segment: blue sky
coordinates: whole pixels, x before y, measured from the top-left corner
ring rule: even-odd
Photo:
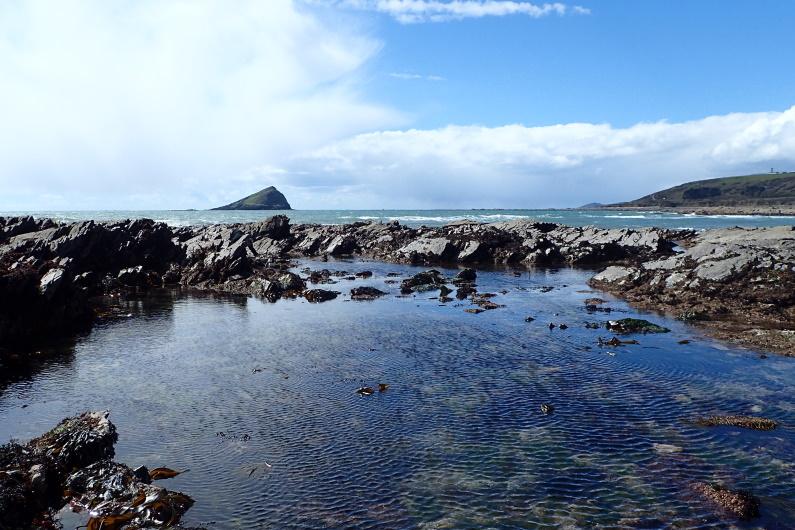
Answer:
[[[551,3],[504,0],[238,0],[233,9],[222,0],[74,0],[67,2],[28,0],[0,4],[0,210],[207,208],[226,203],[273,183],[299,208],[364,208],[547,207],[627,200],[683,181],[776,169],[795,169],[795,45],[791,37],[794,1],[587,1]]]
[[[393,106],[416,113],[418,127],[431,128],[453,123],[495,126],[510,123],[541,125],[582,121],[626,126],[642,121],[698,119],[708,115],[785,109],[792,105],[795,92],[795,48],[791,30],[795,19],[795,2],[781,1],[603,1],[579,3],[592,11],[588,16],[550,16],[534,19],[524,16],[487,17],[442,23],[402,24],[382,14],[373,23],[373,31],[384,40],[384,48],[372,66],[371,90]],[[445,82],[408,82],[384,76],[388,72],[406,72],[445,77]]]

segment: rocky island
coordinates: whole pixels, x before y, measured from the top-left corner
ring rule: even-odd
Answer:
[[[272,185],[259,191],[224,206],[215,208],[212,210],[290,210],[292,209],[285,196]]]
[[[146,219],[119,222],[92,222],[64,223],[30,217],[0,218],[0,347],[23,345],[88,329],[103,309],[107,294],[160,287],[201,289],[259,296],[269,300],[301,296],[316,302],[334,297],[310,286],[323,280],[323,271],[309,271],[306,277],[292,271],[294,258],[329,259],[351,257],[425,265],[449,264],[470,267],[510,267],[517,268],[575,266],[596,269],[592,285],[615,293],[643,307],[667,311],[722,338],[762,350],[795,356],[795,227],[747,229],[683,230],[576,227],[525,220],[486,224],[463,221],[440,227],[407,227],[396,222],[384,223],[361,222],[343,225],[292,224],[282,215],[254,223],[175,228]],[[466,279],[458,282],[456,295],[488,305]],[[436,276],[424,284],[445,285],[451,280]],[[407,284],[409,292],[417,285]]]

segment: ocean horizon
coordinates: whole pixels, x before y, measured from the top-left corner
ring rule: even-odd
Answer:
[[[745,215],[733,214],[705,215],[664,211],[615,210],[550,208],[546,209],[380,209],[284,210],[25,210],[0,212],[0,216],[32,216],[38,218],[49,218],[63,222],[71,222],[88,220],[101,221],[115,221],[127,219],[147,218],[173,226],[201,226],[205,225],[256,222],[277,215],[286,215],[293,224],[347,224],[357,222],[390,222],[395,221],[408,226],[440,226],[462,220],[489,223],[525,219],[575,226],[591,225],[606,228],[633,228],[656,227],[675,229],[705,229],[737,226],[749,228],[788,225],[795,225],[795,217],[783,215]]]

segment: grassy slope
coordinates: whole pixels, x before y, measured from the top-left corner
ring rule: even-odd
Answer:
[[[691,182],[660,191],[632,201],[617,204],[612,206],[623,206],[644,207],[649,206],[668,207],[693,206],[795,206],[795,172],[775,174],[762,174],[728,177]]]

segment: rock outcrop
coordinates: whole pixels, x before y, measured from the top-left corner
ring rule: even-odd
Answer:
[[[593,286],[613,292],[641,306],[669,311],[682,320],[701,323],[718,336],[749,345],[795,356],[795,227],[776,227],[772,228],[707,230],[687,239],[685,249],[679,253],[650,260],[643,260],[631,265],[608,267],[591,279]]]
[[[112,461],[117,434],[115,426],[109,421],[107,412],[89,412],[64,420],[52,430],[26,444],[10,443],[0,447],[0,529],[43,528],[55,527],[50,518],[54,511],[69,503],[73,509],[90,511],[89,528],[111,528],[170,527],[177,524],[184,513],[193,503],[190,497],[151,484],[151,476]]]
[[[65,224],[30,218],[0,218],[0,345],[29,344],[35,339],[67,335],[90,326],[99,295],[170,285],[258,296],[271,300],[303,296],[314,302],[330,299],[330,292],[307,288],[307,284],[335,283],[329,271],[311,271],[303,278],[290,269],[294,258],[358,257],[406,264],[520,267],[549,266],[608,267],[594,277],[593,284],[645,305],[678,311],[684,320],[723,319],[725,315],[741,314],[754,322],[768,321],[767,328],[754,328],[755,338],[744,342],[787,353],[783,338],[795,339],[790,329],[795,318],[795,232],[790,227],[750,230],[673,231],[661,229],[609,229],[569,226],[523,220],[486,224],[463,221],[440,227],[408,227],[396,223],[356,223],[345,225],[292,225],[284,215],[253,223],[174,228],[148,220],[107,223],[85,222]],[[438,290],[444,299],[451,292],[433,272],[402,282],[403,293]],[[454,282],[458,300],[474,295],[474,270],[464,272]],[[684,245],[684,251],[676,253],[677,244]]]

